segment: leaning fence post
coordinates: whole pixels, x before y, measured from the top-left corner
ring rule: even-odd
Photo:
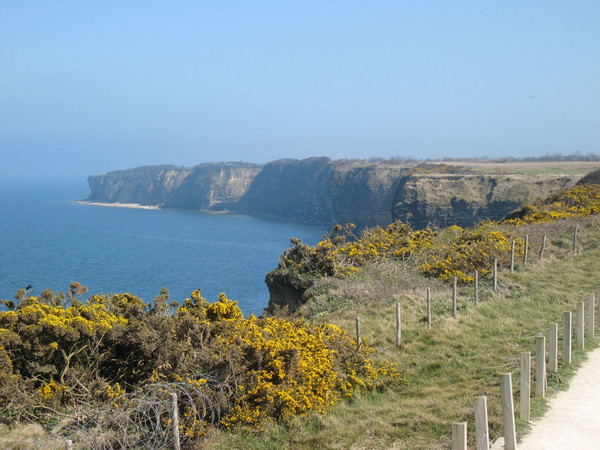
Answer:
[[[177,393],[170,393],[170,414],[172,423],[173,445],[173,450],[180,450],[179,423],[178,418],[177,397]]]
[[[563,363],[567,364],[571,364],[572,342],[572,312],[568,311],[564,312],[563,339]]]
[[[510,272],[512,273],[514,272],[515,262],[515,241],[513,238],[511,249],[511,261]]]
[[[497,259],[494,259],[494,268],[493,272],[494,284],[494,291],[497,291],[497,287],[498,263]]]
[[[584,334],[584,302],[577,302],[577,316],[576,333],[577,349],[583,350],[585,346],[584,343],[585,339]]]
[[[587,311],[587,334],[586,332],[588,338],[593,339],[594,337],[595,318],[594,317],[595,302],[594,293],[588,294]]]
[[[361,336],[360,321],[359,317],[356,317],[356,333],[357,349],[360,350],[361,348],[361,343],[362,339]]]
[[[548,350],[548,372],[556,372],[558,369],[558,324],[553,323],[549,325]]]
[[[431,329],[431,289],[429,286],[427,289],[427,323],[428,329]]]
[[[574,230],[573,239],[573,243],[572,252],[575,253],[576,253],[576,249],[578,230],[578,225],[576,225]]]
[[[521,366],[520,389],[520,418],[526,421],[530,421],[530,408],[531,386],[531,352],[521,352]]]
[[[501,375],[501,397],[503,417],[503,421],[505,444],[505,450],[516,450],[516,434],[514,412],[512,385],[512,380],[511,373],[505,373]]]
[[[479,302],[479,276],[478,270],[475,270],[474,285],[475,283],[474,292],[474,300],[475,306],[477,306]]]
[[[453,295],[452,299],[453,317],[456,318],[457,316],[457,277],[453,277]]]
[[[539,259],[542,259],[544,254],[546,243],[546,238],[547,240],[546,233],[544,233],[542,239],[541,249],[540,252]]]
[[[529,238],[527,234],[525,237],[524,251],[523,264],[524,265],[528,264],[527,263],[528,255],[528,245]]]
[[[476,446],[477,450],[489,450],[489,433],[488,426],[487,403],[486,396],[475,397],[475,417],[476,439]]]
[[[401,342],[401,308],[400,303],[396,303],[396,346],[399,346]]]
[[[536,396],[541,397],[545,397],[546,385],[546,366],[545,341],[545,337],[540,333],[536,338],[536,385],[535,390]]]

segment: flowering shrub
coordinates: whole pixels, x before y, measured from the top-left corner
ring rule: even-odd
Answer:
[[[513,239],[515,243],[515,255],[519,256],[524,254],[524,241],[499,230],[495,222],[487,221],[472,229],[464,229],[458,226],[449,227],[445,232],[446,239],[439,239],[434,249],[428,255],[425,262],[418,266],[424,275],[435,277],[445,280],[450,280],[457,276],[458,281],[464,284],[473,282],[475,270],[479,271],[481,278],[489,275],[495,259],[501,264],[509,265]]]
[[[415,254],[420,254],[432,245],[435,234],[431,229],[414,231],[408,224],[398,221],[384,228],[378,227],[364,230],[357,239],[353,234],[354,224],[348,224],[343,228],[338,224],[334,229],[332,235],[324,237],[315,247],[309,247],[297,239],[292,239],[293,247],[285,251],[280,260],[279,269],[289,269],[304,274],[345,277],[359,271],[359,267],[367,262],[379,259],[393,259],[406,260]]]
[[[73,406],[81,402],[104,402],[116,408],[124,407],[127,391],[139,388],[149,383],[169,382],[189,385],[202,398],[212,398],[220,415],[222,426],[259,429],[269,422],[311,412],[326,412],[340,399],[358,389],[369,389],[382,380],[399,377],[393,366],[386,364],[376,368],[370,359],[371,349],[365,344],[359,351],[347,333],[332,325],[312,326],[304,322],[271,317],[244,317],[236,302],[230,300],[222,293],[214,304],[206,301],[197,289],[172,315],[158,313],[132,294],[120,294],[113,296],[91,296],[87,302],[68,306],[34,297],[24,298],[10,311],[0,313],[0,382],[27,395],[33,408]],[[181,410],[191,418],[181,430],[190,438],[205,434],[208,423],[191,410]],[[19,407],[7,389],[0,388],[0,409],[16,411]],[[219,385],[219,393],[210,391]]]
[[[213,362],[227,361],[230,367],[236,367],[235,372],[228,375],[235,378],[235,394],[229,411],[221,421],[226,427],[241,426],[248,428],[261,428],[270,421],[306,414],[312,411],[325,413],[341,398],[352,393],[354,389],[371,388],[381,376],[399,377],[393,367],[385,365],[378,369],[373,368],[369,356],[373,351],[365,344],[359,352],[353,339],[337,327],[329,324],[313,327],[304,322],[272,317],[258,318],[252,315],[245,319],[236,304],[222,294],[217,303],[209,304],[196,291],[183,308],[178,311],[178,321],[206,325],[204,339],[213,339],[215,352]],[[193,309],[194,302],[203,306]],[[177,331],[178,339],[182,338],[181,331]],[[187,336],[191,337],[197,333],[190,332]],[[211,372],[217,370],[213,365]]]
[[[544,200],[533,205],[526,205],[516,213],[510,215],[503,223],[511,224],[516,226],[520,226],[532,223],[541,223],[550,222],[561,219],[567,219],[586,216],[600,213],[600,185],[592,184],[582,184],[551,196]]]

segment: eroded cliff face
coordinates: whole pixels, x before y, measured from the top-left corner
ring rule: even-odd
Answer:
[[[327,185],[332,212],[333,222],[339,224],[354,223],[360,228],[387,225],[393,221],[393,210],[394,198],[403,173],[409,168],[394,165],[354,163],[350,164],[335,164],[331,171]]]
[[[169,165],[162,165],[158,166],[147,166],[124,170],[113,171],[103,175],[92,175],[87,178],[91,193],[87,200],[92,202],[121,203],[137,203],[143,205],[160,205],[164,203],[189,175],[191,169],[184,169]]]
[[[243,213],[262,217],[283,219],[300,223],[319,224],[330,224],[332,219],[329,197],[327,190],[327,181],[331,168],[330,159],[323,157],[300,160],[279,160],[266,164],[256,177],[246,193],[239,201],[236,210]]]
[[[196,166],[192,168],[180,168],[173,166],[148,166],[110,172],[104,175],[95,175],[88,177],[91,194],[86,200],[109,203],[131,203],[189,210],[221,210],[237,203],[246,192],[255,177],[261,170],[261,165],[245,163],[210,163]]]
[[[240,163],[218,163],[202,164],[189,169],[172,166],[151,166],[113,172],[88,177],[91,191],[88,201],[131,203],[189,210],[232,211],[255,216],[328,226],[353,222],[359,228],[387,225],[396,220],[408,221],[414,228],[423,228],[430,224],[445,226],[455,224],[468,227],[485,218],[497,220],[523,205],[575,184],[582,175],[559,176],[547,171],[535,171],[528,167],[510,171],[509,167],[484,170],[442,165],[418,167],[410,170],[406,165],[349,160],[332,161],[328,158],[311,158],[302,160],[280,160],[263,165]]]
[[[278,218],[302,223],[319,224],[329,226],[336,224],[355,223],[359,228],[378,225],[386,225],[392,222],[392,206],[398,184],[403,172],[409,169],[398,165],[349,161],[333,161],[328,158],[312,158],[303,160],[279,160],[265,165],[237,206],[237,211],[253,215]]]
[[[526,204],[575,184],[578,179],[571,177],[555,177],[528,175],[520,173],[505,174],[459,173],[420,173],[412,171],[399,182],[394,202],[393,214],[394,220],[408,221],[414,228],[422,228],[432,225],[444,227],[449,225],[470,226],[485,218],[500,220],[510,212]]]
[[[162,207],[190,210],[222,210],[234,208],[250,187],[254,179],[261,171],[261,165],[238,163],[211,163],[195,166],[189,174],[180,185],[164,203]]]

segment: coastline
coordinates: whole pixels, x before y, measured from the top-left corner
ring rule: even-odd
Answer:
[[[141,209],[156,210],[161,207],[158,205],[143,205],[136,203],[121,203],[117,202],[113,203],[97,202],[93,202],[82,200],[75,200],[75,204],[76,203],[87,205],[109,207],[127,208],[136,209]]]

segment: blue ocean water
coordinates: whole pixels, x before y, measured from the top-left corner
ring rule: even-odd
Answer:
[[[72,280],[88,286],[90,293],[109,293],[130,292],[150,302],[165,287],[169,288],[171,300],[183,301],[194,289],[201,288],[203,297],[214,302],[222,291],[232,300],[237,300],[244,313],[260,314],[267,305],[269,295],[264,280],[266,273],[277,266],[279,255],[287,248],[291,237],[296,237],[310,244],[316,244],[325,230],[319,227],[264,220],[238,215],[175,211],[117,208],[80,204],[73,201],[85,198],[89,193],[86,182],[1,182],[0,189],[0,299],[12,299],[17,290],[31,284],[37,295],[47,288],[57,291],[67,291]]]

